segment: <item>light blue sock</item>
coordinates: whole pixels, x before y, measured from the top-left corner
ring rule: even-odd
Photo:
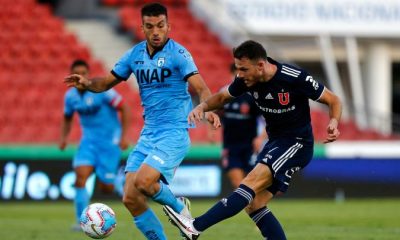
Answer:
[[[167,185],[162,182],[160,182],[160,190],[151,198],[155,201],[161,204],[162,205],[167,205],[172,208],[175,212],[179,213],[183,210],[184,206],[183,202],[182,202],[178,199],[175,196],[171,191]]]
[[[76,215],[77,223],[79,223],[79,219],[82,212],[88,205],[89,203],[89,197],[87,191],[85,187],[81,188],[75,188],[76,193],[75,196],[74,200],[75,210]]]
[[[149,207],[145,212],[140,215],[133,218],[133,220],[137,227],[143,234],[148,240],[165,240],[167,239],[162,226],[159,220],[152,210]]]

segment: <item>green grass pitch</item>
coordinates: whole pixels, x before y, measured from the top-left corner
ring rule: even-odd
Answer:
[[[400,199],[377,199],[347,200],[342,203],[336,203],[332,200],[298,200],[276,199],[269,207],[282,223],[286,232],[288,239],[299,240],[332,240],[336,239],[355,240],[396,240],[400,239]],[[73,207],[71,202],[17,202],[11,203],[3,201],[0,205],[0,240],[7,240],[52,240],[61,239],[65,240],[90,239],[80,232],[71,232],[70,228],[73,222]],[[254,224],[245,213],[241,213],[236,216],[212,227],[202,234],[200,240],[210,240],[225,239],[234,240],[263,239]],[[131,218],[120,201],[109,201],[105,202],[115,210],[117,217],[117,227],[115,231],[108,239],[113,240],[124,239],[141,240],[145,239],[133,225]],[[168,239],[180,239],[177,229],[167,222],[167,218],[163,214],[159,205],[151,204],[164,224]],[[195,217],[204,212],[216,201],[194,200],[192,204],[192,212]]]

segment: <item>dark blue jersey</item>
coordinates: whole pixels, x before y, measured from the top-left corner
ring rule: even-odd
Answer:
[[[257,118],[262,115],[259,111],[257,106],[254,101],[253,97],[249,94],[244,94],[241,96],[236,98],[229,103],[225,104],[224,109],[222,116],[223,132],[223,140],[224,146],[234,144],[246,144],[251,146],[253,138],[257,136]]]
[[[277,66],[277,71],[273,77],[267,82],[259,82],[251,87],[247,87],[241,78],[236,78],[231,84],[228,89],[229,93],[235,98],[247,92],[252,95],[258,107],[261,111],[266,121],[266,128],[269,138],[282,137],[290,137],[313,138],[312,132],[310,112],[309,99],[316,101],[322,96],[325,86],[315,80],[305,71],[289,65],[280,63],[268,57],[269,62]]]

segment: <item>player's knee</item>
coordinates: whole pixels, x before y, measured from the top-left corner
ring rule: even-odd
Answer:
[[[100,184],[100,188],[101,192],[105,194],[109,194],[113,193],[114,189],[114,185],[112,184]]]
[[[136,179],[135,183],[134,184],[135,188],[144,195],[150,197],[154,195],[155,193],[156,192],[152,191],[152,187],[153,183],[152,182],[145,179]]]
[[[253,213],[255,211],[260,208],[261,207],[259,207],[252,203],[250,203],[245,209],[246,213],[249,214]]]
[[[86,182],[86,178],[83,178],[77,177],[75,181],[75,187],[80,188],[86,187],[85,186]]]
[[[146,208],[146,201],[143,197],[131,194],[124,194],[122,201],[125,206],[132,214],[132,215],[136,215],[138,212],[142,212],[142,210]]]

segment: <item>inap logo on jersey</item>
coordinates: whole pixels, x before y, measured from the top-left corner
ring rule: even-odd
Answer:
[[[139,85],[144,84],[150,84],[154,82],[157,83],[164,83],[166,78],[170,77],[172,74],[171,70],[167,68],[155,68],[151,69],[138,69],[135,71],[135,75],[137,79]]]
[[[288,105],[289,103],[289,92],[286,92],[282,93],[278,93],[279,101],[280,104],[283,105]]]
[[[165,62],[165,58],[164,57],[160,57],[159,59],[158,57],[157,66],[159,67],[163,67]]]

